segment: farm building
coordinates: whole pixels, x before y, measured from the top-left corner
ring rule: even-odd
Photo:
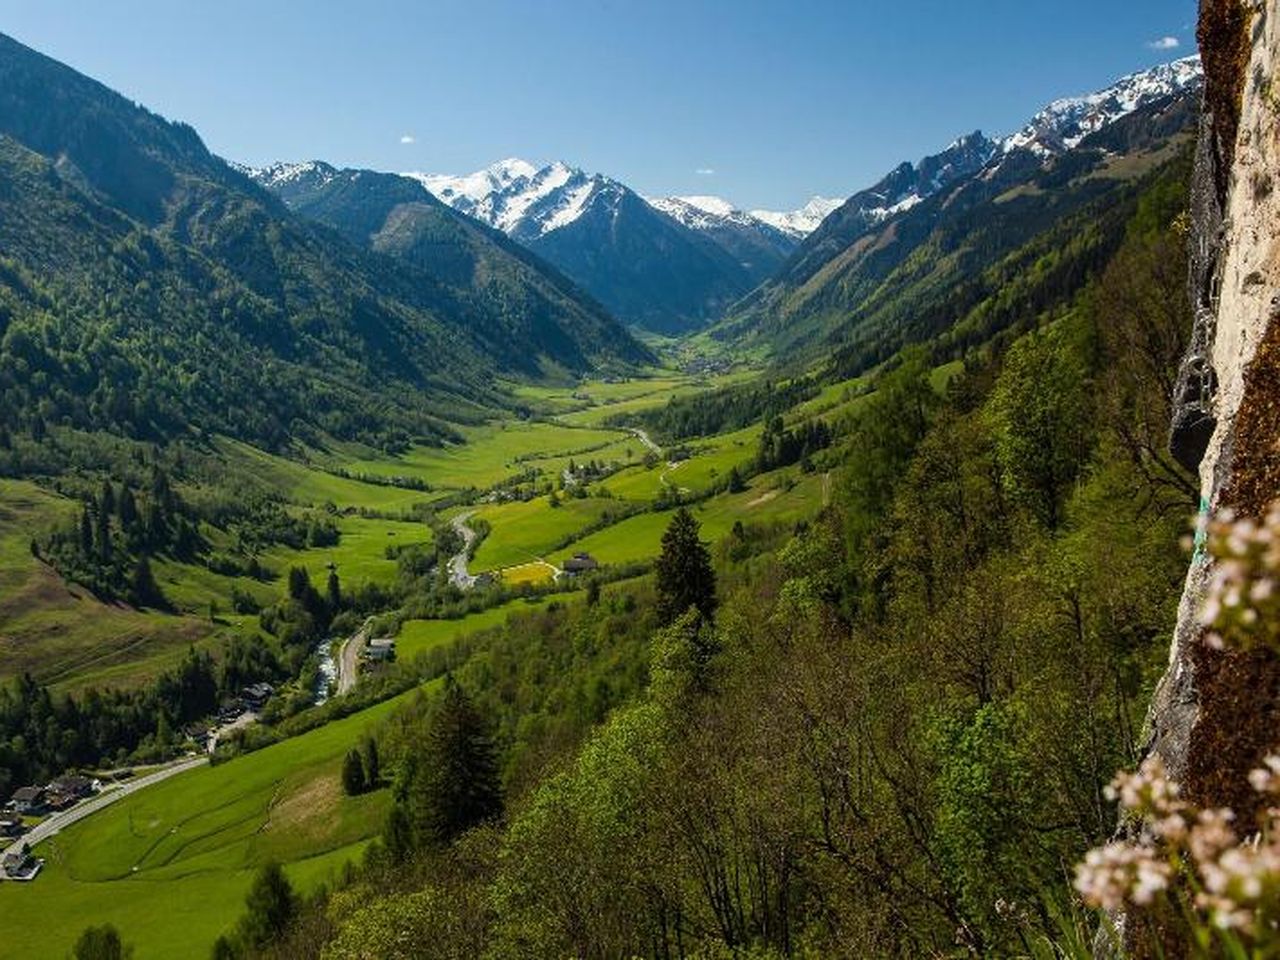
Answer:
[[[15,791],[8,805],[9,809],[21,814],[33,814],[42,812],[46,805],[46,793],[44,788],[36,786],[26,786]]]
[[[563,570],[566,575],[575,576],[593,571],[599,568],[599,562],[588,553],[576,553],[563,563]]]

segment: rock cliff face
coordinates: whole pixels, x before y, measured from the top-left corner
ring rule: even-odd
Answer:
[[[1280,89],[1280,0],[1202,0],[1198,31],[1206,79],[1195,182],[1192,189],[1191,292],[1197,315],[1191,344],[1180,379],[1170,445],[1181,462],[1199,471],[1204,512],[1233,508],[1238,514],[1258,515],[1280,492]],[[1209,562],[1197,555],[1189,571],[1167,669],[1150,712],[1150,750],[1159,754],[1196,804],[1215,806],[1228,805],[1245,814],[1256,801],[1246,782],[1246,772],[1280,743],[1280,661],[1271,653],[1216,652],[1204,646],[1197,616]]]

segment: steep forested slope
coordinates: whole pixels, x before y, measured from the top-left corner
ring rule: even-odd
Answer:
[[[580,370],[597,361],[636,359],[644,354],[599,310],[581,312],[548,336],[534,324],[523,328],[494,306],[497,298],[360,248],[291,214],[281,202],[208,152],[190,127],[166,122],[95,82],[4,37],[0,37],[0,263],[0,412],[9,423],[30,423],[39,418],[154,437],[193,425],[274,445],[307,428],[371,440],[391,430],[441,437],[439,418],[466,417],[503,402],[492,383],[495,371],[535,376],[546,363]],[[523,291],[527,283],[549,284],[531,267],[510,279],[507,291]]]
[[[802,244],[776,277],[745,298],[712,333],[725,342],[768,346],[778,358],[811,357],[837,350],[842,368],[856,371],[878,363],[904,344],[925,339],[949,328],[980,300],[996,291],[987,272],[1008,255],[1037,239],[1046,253],[1054,248],[1047,238],[1070,219],[1099,219],[1132,199],[1141,175],[1168,158],[1190,138],[1196,112],[1196,94],[1186,92],[1161,98],[1083,138],[1074,148],[1053,155],[1020,146],[1005,152],[978,133],[960,140],[942,154],[896,170],[884,182],[850,199]],[[889,206],[885,204],[904,194],[908,200]]]
[[[515,367],[524,362],[531,350],[577,370],[612,361],[643,362],[653,358],[597,303],[556,270],[501,233],[442,204],[415,179],[365,170],[337,170],[321,162],[252,170],[249,174],[301,215],[335,229],[354,244],[392,257],[421,274],[423,284],[438,283],[457,291],[457,298],[493,322],[484,334],[486,351]]]

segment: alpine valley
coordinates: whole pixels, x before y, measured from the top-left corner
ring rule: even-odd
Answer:
[[[1280,648],[1276,310],[1280,288],[1276,1],[1203,0],[1199,51],[1051,102],[1012,132],[988,136],[959,107],[936,152],[828,197],[803,184],[779,211],[691,190],[656,197],[567,161],[502,160],[468,175],[351,168],[319,158],[252,165],[216,157],[199,133],[0,33],[0,921],[0,957],[390,960],[913,958],[1276,957],[1279,939]],[[543,63],[536,44],[518,65],[489,56],[446,105],[469,103]],[[782,92],[822,66],[776,43]],[[272,40],[285,52],[337,28],[319,15]],[[475,9],[473,51],[509,25]],[[439,19],[423,62],[456,54]],[[620,76],[651,51],[618,53]],[[1200,510],[1191,566],[1182,539]],[[753,126],[771,102],[738,105]]]

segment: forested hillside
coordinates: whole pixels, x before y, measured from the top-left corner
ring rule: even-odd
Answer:
[[[1094,269],[1114,248],[1098,242],[1119,208],[1131,203],[1142,175],[1186,147],[1193,133],[1197,94],[1191,91],[1159,99],[1083,138],[1074,148],[1051,154],[1020,147],[1004,152],[977,133],[960,140],[945,153],[899,169],[879,185],[853,197],[804,242],[776,276],[739,303],[710,335],[728,344],[766,346],[780,364],[835,353],[840,369],[853,374],[883,361],[903,345],[937,336],[961,323],[966,314],[987,297],[1009,297],[1007,260],[1017,258],[1017,270],[1029,266],[1029,254],[1039,260],[1038,273],[1059,275],[1070,286],[1072,273]],[[907,201],[885,209],[886,198],[905,194]],[[933,192],[925,194],[921,183],[932,184]]]
[[[577,747],[543,740],[537,776],[528,769],[528,729],[509,726],[507,701],[493,699],[494,664],[459,671],[453,693],[392,723],[381,742],[401,759],[385,837],[338,889],[300,906],[270,936],[252,939],[254,907],[226,950],[248,956],[354,956],[413,956],[413,944],[432,943],[439,956],[820,956],[1025,955],[1052,942],[1081,951],[1089,933],[1074,920],[1066,876],[1083,851],[1112,833],[1116,809],[1103,791],[1115,768],[1134,763],[1142,745],[1142,716],[1163,661],[1186,558],[1178,543],[1196,499],[1193,481],[1163,452],[1170,392],[1189,324],[1182,263],[1188,166],[1179,161],[1142,180],[1115,246],[1093,274],[1075,272],[1046,309],[1027,302],[999,336],[966,349],[962,368],[940,388],[929,343],[897,353],[837,433],[832,498],[819,518],[778,539],[730,541],[714,553],[714,580],[698,555],[696,524],[671,523],[657,568],[657,623],[645,653],[631,641],[595,657],[644,657],[647,681]],[[740,404],[754,414],[804,401],[773,388]],[[558,674],[524,675],[518,688],[527,697]],[[552,626],[529,618],[509,630],[540,638]],[[1015,289],[1031,283],[1035,261],[1006,278]]]
[[[599,307],[578,305],[560,280],[525,262],[508,280],[508,294],[562,288],[560,300],[531,321],[514,308],[495,309],[502,296],[487,292],[484,278],[459,280],[369,254],[289,213],[284,205],[207,151],[191,128],[166,121],[61,65],[0,36],[0,412],[6,422],[30,428],[39,419],[153,439],[194,428],[222,432],[277,448],[307,430],[378,443],[397,432],[437,439],[451,435],[443,420],[471,419],[506,402],[493,386],[494,372],[525,376],[642,359],[646,354]]]

